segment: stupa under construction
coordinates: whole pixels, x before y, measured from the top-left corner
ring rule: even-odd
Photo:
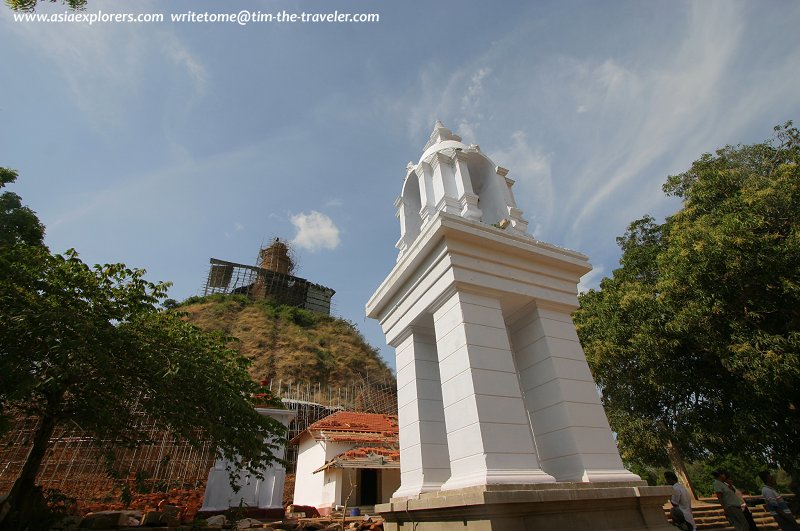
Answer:
[[[295,265],[290,245],[276,237],[271,244],[259,251],[259,264],[254,266],[226,261],[214,258],[210,258],[210,267],[204,290],[204,296],[216,293],[231,294],[242,294],[254,300],[270,298],[281,304],[298,307],[321,313],[330,314],[331,300],[335,290],[293,275]]]

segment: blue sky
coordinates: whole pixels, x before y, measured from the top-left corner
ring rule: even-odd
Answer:
[[[333,313],[354,321],[393,367],[393,354],[376,323],[364,318],[364,303],[394,265],[399,226],[393,210],[408,160],[417,160],[436,119],[482,148],[517,181],[515,196],[537,238],[586,253],[596,268],[582,282],[593,287],[618,265],[616,239],[630,222],[648,212],[660,218],[679,207],[659,189],[667,176],[684,170],[700,155],[723,145],[764,141],[774,125],[800,116],[800,3],[791,1],[743,2],[736,1],[670,2],[580,1],[524,2],[341,0],[118,1],[90,0],[87,12],[163,13],[261,11],[378,13],[380,22],[358,24],[88,23],[15,23],[11,10],[0,8],[0,165],[18,169],[21,177],[13,188],[47,225],[47,242],[54,252],[75,247],[86,262],[121,262],[148,269],[150,279],[173,281],[171,296],[179,300],[200,293],[211,257],[254,264],[259,246],[274,236],[295,240],[300,276],[336,289]],[[64,13],[64,5],[42,4],[39,13]]]

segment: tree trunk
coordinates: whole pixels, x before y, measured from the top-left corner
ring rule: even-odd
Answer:
[[[686,471],[685,464],[678,448],[673,444],[672,440],[668,439],[666,449],[669,460],[676,475],[679,481],[688,491],[693,501],[697,501],[697,496]]]
[[[48,448],[50,439],[56,426],[56,418],[46,414],[42,419],[34,435],[33,443],[19,476],[15,482],[0,512],[0,527],[6,530],[9,519],[12,526],[16,524],[24,524],[27,507],[42,498],[34,495],[35,483],[41,463]]]

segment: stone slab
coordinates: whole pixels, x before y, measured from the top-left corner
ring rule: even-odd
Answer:
[[[664,516],[663,505],[671,496],[671,487],[651,487],[642,482],[586,483],[549,483],[526,485],[487,485],[456,490],[426,493],[414,498],[394,498],[387,504],[376,505],[375,509],[384,519],[384,531],[521,531],[573,529],[584,531],[615,531],[666,530],[672,529]]]

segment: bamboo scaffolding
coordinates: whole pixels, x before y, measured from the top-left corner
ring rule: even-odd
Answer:
[[[139,412],[131,428],[148,435],[149,442],[130,449],[110,440],[96,440],[76,427],[60,428],[52,439],[36,481],[46,489],[57,489],[68,496],[81,500],[116,497],[124,486],[149,489],[194,488],[204,485],[215,458],[215,449],[199,429],[191,440],[179,439],[162,429],[154,419]],[[355,383],[346,387],[324,386],[317,382],[269,382],[269,390],[283,401],[284,407],[297,413],[289,427],[288,440],[301,433],[311,424],[338,410],[346,410],[388,414],[397,414],[397,401],[394,381],[371,381],[368,377],[357,375]],[[38,419],[19,415],[13,422],[13,426],[0,441],[0,492],[8,492],[26,460]],[[297,446],[287,448],[287,471],[293,471],[296,462]],[[112,462],[106,463],[106,456],[113,456]]]

